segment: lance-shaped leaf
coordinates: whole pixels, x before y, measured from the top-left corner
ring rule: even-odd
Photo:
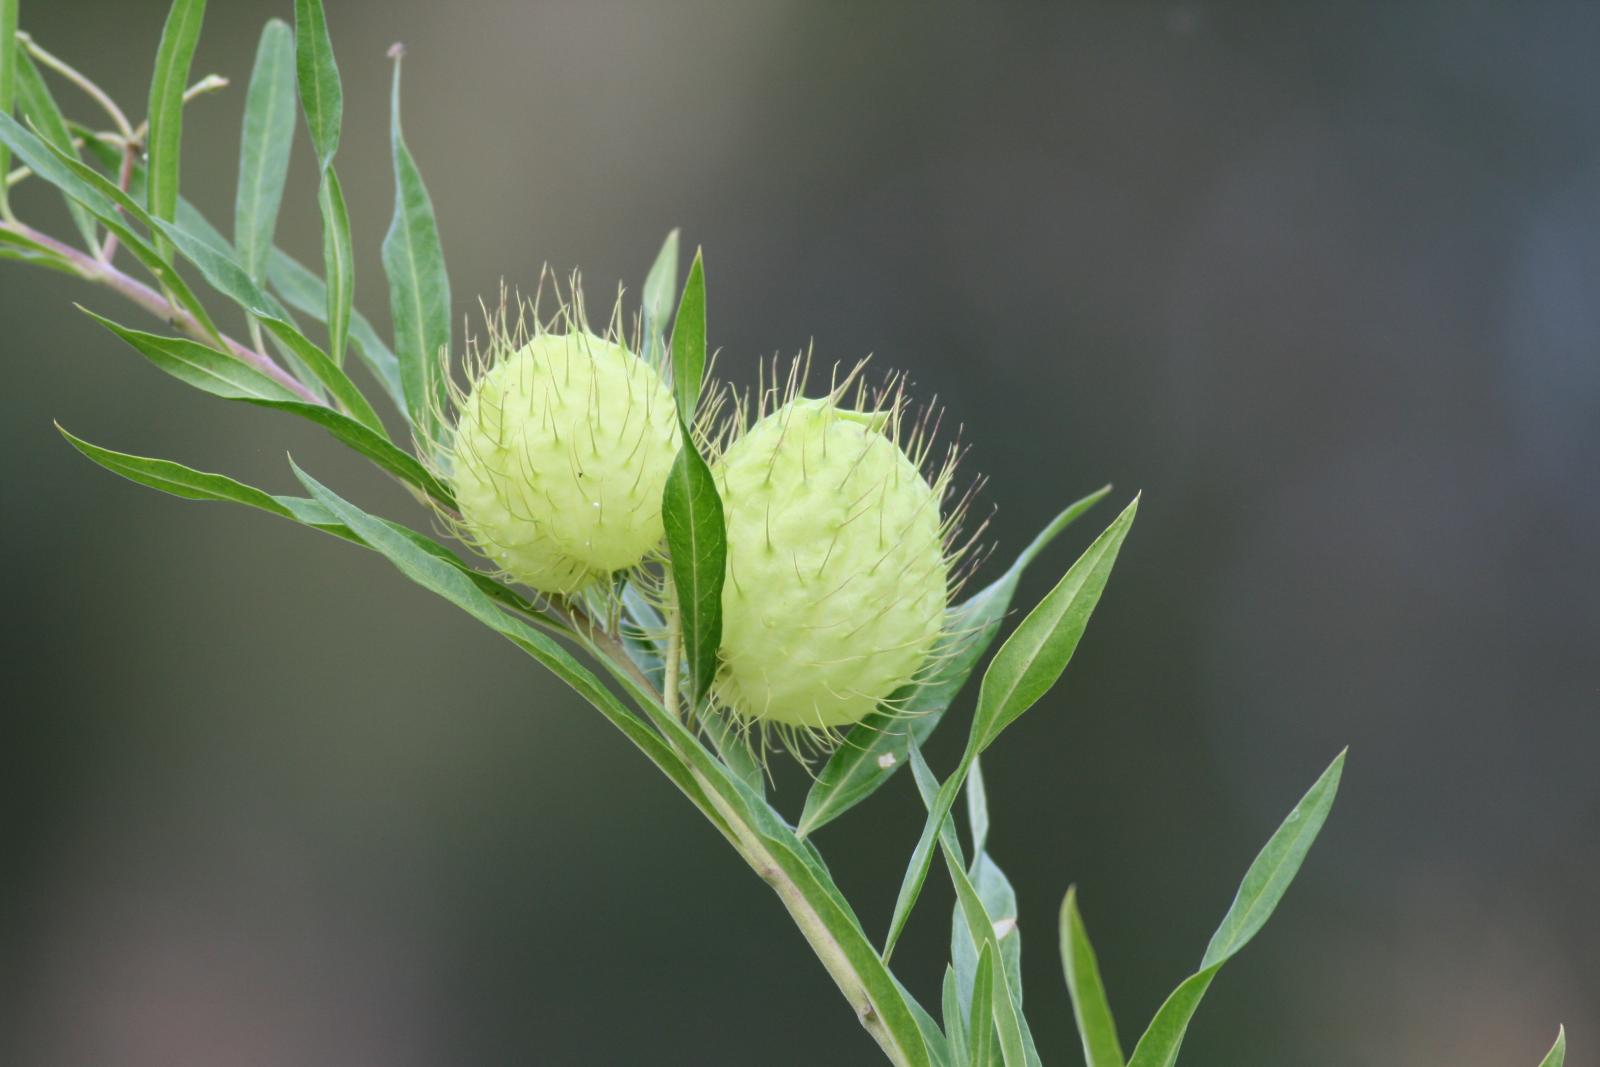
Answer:
[[[1558,1036],[1552,1048],[1541,1062],[1540,1067],[1564,1067],[1566,1044],[1564,1026],[1558,1028]]]
[[[206,7],[205,0],[174,0],[168,14],[159,46],[149,96],[149,127],[146,139],[146,154],[148,170],[147,199],[150,214],[165,221],[174,219],[178,196],[184,94]],[[170,248],[158,236],[157,250],[170,256]]]
[[[707,361],[706,302],[702,253],[697,249],[680,301],[673,328],[671,343],[673,388],[679,416],[684,425],[693,426]]]
[[[972,732],[975,754],[987,749],[1005,728],[1044,695],[1062,675],[1079,642],[1106,583],[1137,510],[1137,496],[1030,614],[1026,617],[1000,649],[983,677]]]
[[[690,707],[695,706],[710,687],[715,675],[722,628],[721,601],[726,569],[726,533],[724,513],[715,481],[699,451],[691,428],[706,360],[704,274],[700,254],[696,253],[675,320],[672,343],[674,389],[682,443],[664,488],[662,511],[669,551],[685,659],[689,665]]]
[[[981,945],[977,960],[968,1026],[968,1057],[971,1063],[983,1067],[999,1067],[1002,1061],[1002,1052],[992,1013],[981,1010],[978,1005],[992,1005],[995,985],[994,949],[986,942]]]
[[[1078,909],[1075,887],[1069,889],[1063,902],[1060,917],[1060,952],[1074,1015],[1083,1046],[1086,1067],[1124,1067],[1125,1061],[1096,957]]]
[[[389,52],[394,61],[391,106],[391,135],[395,189],[394,215],[382,246],[382,260],[388,282],[395,343],[407,407],[419,437],[435,449],[444,447],[443,433],[435,414],[445,395],[445,354],[449,350],[451,338],[449,282],[432,202],[402,133],[400,99],[402,49],[397,45]]]
[[[928,677],[897,693],[889,702],[851,729],[818,775],[807,796],[799,824],[800,833],[807,836],[872,795],[904,765],[911,744],[922,745],[937,726],[997,634],[1024,570],[1057,535],[1107,494],[1109,485],[1071,504],[1044,528],[997,580],[948,611],[941,641],[929,659],[937,665]]]
[[[342,87],[321,0],[295,0],[295,30],[297,83],[303,112],[320,169],[324,169],[331,163],[339,144],[342,121]]]
[[[302,497],[274,495],[221,474],[198,471],[173,461],[122,453],[102,448],[74,436],[57,424],[58,431],[84,456],[104,468],[128,480],[183,499],[234,503],[252,507],[358,544],[365,544],[320,502]],[[419,533],[388,520],[378,519],[394,532],[412,542],[417,548],[460,570],[491,599],[503,606],[527,616],[552,633],[573,637],[571,629],[543,609],[487,575],[472,569],[445,547]]]
[[[714,679],[721,636],[721,599],[726,566],[725,522],[715,480],[685,428],[684,442],[670,471],[664,490],[662,512],[669,552],[685,658],[690,666],[691,706],[696,706]]]
[[[942,985],[941,1012],[952,1060],[956,1067],[968,1067],[967,1007],[960,996],[953,967],[947,965]]]
[[[1175,1064],[1189,1023],[1219,969],[1254,936],[1276,908],[1326,820],[1334,802],[1346,755],[1342,751],[1301,799],[1253,861],[1228,912],[1210,942],[1199,971],[1182,983],[1159,1009],[1130,1058],[1128,1067],[1171,1067]]]
[[[973,761],[1007,726],[1031,706],[1060,676],[1076,648],[1136,513],[1137,496],[1071,567],[1054,589],[1033,609],[996,654],[981,682],[977,709],[962,760],[955,773],[940,787],[902,880],[885,945],[885,958],[892,952],[924,884],[931,862],[936,833],[948,816]]]
[[[323,170],[318,199],[322,217],[324,268],[327,290],[327,320],[330,355],[336,363],[341,363],[348,337],[353,307],[354,261],[349,217],[341,186],[334,168],[330,165]]]
[[[38,69],[25,52],[18,48],[16,59],[16,95],[19,112],[30,123],[45,142],[77,158],[77,153],[70,130],[60,109]],[[85,242],[85,248],[94,251],[99,247],[95,219],[88,209],[63,192],[63,197],[75,226]],[[5,173],[5,165],[0,161],[0,175]]]
[[[133,330],[85,311],[168,374],[213,395],[285,411],[318,424],[346,446],[373,461],[376,465],[446,506],[454,506],[448,489],[413,457],[353,418],[329,408],[301,400],[271,378],[230,356],[186,339],[166,337]]]
[[[265,284],[292,146],[295,114],[295,51],[293,31],[282,20],[269,19],[261,35],[246,96],[234,214],[234,246],[245,273],[258,285]]]
[[[260,509],[283,518],[294,519],[293,513],[269,494],[223,475],[196,471],[174,462],[116,452],[96,446],[75,436],[56,423],[56,428],[71,445],[87,458],[108,470],[136,483],[185,499],[233,502]]]

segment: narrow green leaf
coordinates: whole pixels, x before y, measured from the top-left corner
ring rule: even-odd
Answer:
[[[975,1067],[996,1067],[1001,1061],[1001,1049],[991,1010],[984,1010],[979,1006],[992,1005],[994,986],[994,955],[990,945],[986,942],[980,946],[969,1013],[968,1030],[968,1058]]]
[[[165,493],[191,500],[225,501],[247,505],[287,518],[294,518],[293,513],[269,494],[223,475],[200,472],[171,461],[142,457],[101,448],[75,436],[56,423],[56,428],[71,445],[91,461],[127,479]]]
[[[1558,1028],[1558,1036],[1552,1048],[1541,1062],[1540,1067],[1564,1067],[1566,1044],[1564,1025]]]
[[[296,92],[294,35],[289,25],[278,19],[269,20],[262,31],[246,96],[234,214],[234,246],[245,273],[258,285],[264,285],[292,149],[295,113],[294,98]]]
[[[1139,505],[1137,496],[1087,550],[1046,597],[1027,616],[997,652],[982,680],[969,746],[976,755],[989,746],[1009,724],[1029,708],[1059,679],[1071,658],[1095,608]]]
[[[1210,942],[1199,971],[1183,982],[1161,1007],[1135,1048],[1127,1067],[1173,1067],[1189,1024],[1216,973],[1256,934],[1275,909],[1328,816],[1335,798],[1346,754],[1342,751],[1295,806],[1252,863],[1228,912]]]
[[[967,1059],[969,1055],[965,1004],[959,994],[954,968],[947,965],[943,980],[941,1006],[942,1018],[955,1067],[968,1067]]]
[[[1337,792],[1347,753],[1341,752],[1286,818],[1251,864],[1228,912],[1209,943],[1201,964],[1201,969],[1223,962],[1235,955],[1259,931],[1278,905],[1327,819]]]
[[[689,665],[690,707],[696,707],[714,679],[721,636],[721,601],[726,569],[726,538],[725,521],[714,477],[694,446],[693,437],[687,426],[681,426],[683,443],[669,473],[663,496],[662,513],[670,555],[670,568],[675,587],[685,657]]]
[[[673,329],[671,343],[673,388],[680,419],[685,425],[693,426],[707,360],[705,289],[702,254],[697,250],[683,291]]]
[[[89,315],[136,349],[160,369],[194,387],[223,398],[247,402],[295,414],[322,427],[336,439],[391,474],[448,507],[455,506],[449,490],[415,458],[353,418],[335,410],[299,399],[273,380],[228,355],[194,342],[131,330],[86,310]]]
[[[327,285],[327,319],[330,354],[335,363],[342,363],[344,350],[348,337],[353,301],[354,271],[352,241],[347,208],[335,170],[330,166],[323,170],[318,200],[322,217],[324,268]]]
[[[178,195],[183,115],[183,98],[206,7],[205,0],[173,0],[159,45],[149,96],[149,128],[146,141],[148,209],[154,217],[170,221],[174,219]],[[170,249],[158,235],[156,249],[165,256],[170,256]]]
[[[159,368],[175,378],[200,390],[225,399],[289,403],[299,399],[283,386],[250,366],[226,354],[188,339],[162,336],[126,328],[83,307],[85,313],[133,347]]]
[[[388,282],[395,343],[408,410],[419,437],[432,448],[443,448],[446,442],[436,414],[445,396],[446,362],[451,342],[451,302],[449,281],[432,201],[402,133],[400,104],[402,49],[397,44],[390,53],[394,60],[391,105],[391,135],[396,207],[382,246],[382,261]]]
[[[16,58],[16,94],[19,111],[32,125],[45,142],[74,157],[78,156],[70,130],[60,109],[38,69],[26,52],[19,49]],[[92,252],[98,249],[97,223],[88,209],[63,192],[63,196],[74,224],[84,241],[84,247]],[[5,166],[0,162],[0,175],[5,174]]]
[[[949,611],[939,645],[930,659],[938,665],[929,677],[897,693],[889,702],[854,727],[832,754],[809,791],[799,823],[800,834],[810,834],[869,797],[900,769],[913,742],[920,746],[930,736],[996,636],[1025,568],[1059,533],[1109,493],[1109,485],[1073,503],[1040,532],[1000,578]]]
[[[268,265],[268,278],[272,287],[289,307],[320,322],[326,323],[327,290],[321,279],[290,256],[274,248]],[[359,311],[352,309],[349,332],[362,358],[384,389],[396,408],[410,424],[411,415],[406,402],[397,358],[381,339],[369,321]]]
[[[321,0],[295,0],[295,31],[297,83],[302,107],[320,169],[326,170],[338,149],[342,120],[342,88]]]
[[[672,310],[671,303],[673,294],[677,289],[679,255],[679,230],[675,228],[667,236],[645,279],[642,292],[641,331],[644,337],[643,354],[647,362],[656,367],[660,366],[666,325]]]
[[[15,95],[17,59],[21,52],[16,37],[19,0],[0,0],[0,113],[9,116],[12,111]],[[3,177],[9,172],[9,146],[0,141],[0,217],[9,217],[8,195],[9,188]]]
[[[1086,1067],[1124,1067],[1125,1060],[1101,977],[1097,959],[1089,940],[1076,901],[1076,887],[1068,889],[1060,913],[1060,952],[1074,1015],[1083,1045]]]

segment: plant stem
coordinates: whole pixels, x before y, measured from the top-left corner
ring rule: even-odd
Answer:
[[[667,606],[667,641],[665,653],[663,681],[663,704],[668,714],[678,717],[678,694],[680,667],[679,663],[682,653],[682,627],[672,578],[670,574],[665,577],[664,594]]]
[[[722,799],[713,785],[691,766],[691,773],[706,795],[736,835],[741,855],[760,878],[773,889],[812,950],[856,1013],[858,1020],[896,1067],[907,1067],[912,1062],[882,1022],[860,976],[825,922],[790,876],[781,868],[750,825]]]
[[[896,1067],[908,1067],[913,1061],[882,1022],[864,982],[827,925],[800,888],[767,849],[756,828],[722,798],[716,786],[687,758],[685,767],[716,814],[731,832],[730,844],[758,876],[772,888],[812,950],[854,1010],[861,1023]],[[633,692],[635,701],[653,699],[654,687],[632,661],[617,636],[591,629],[579,641],[586,651]],[[581,633],[587,615],[577,604],[552,602],[574,622]],[[676,627],[674,610],[669,616],[669,638]],[[676,751],[680,746],[670,734],[664,738]],[[674,714],[672,705],[663,700],[662,706]],[[669,585],[668,605],[674,604]],[[670,669],[664,678],[671,679]]]
[[[160,293],[124,273],[115,266],[63,243],[19,221],[0,222],[0,230],[9,231],[48,249],[84,279],[106,286],[193,339],[209,346],[213,343],[207,331],[188,311],[175,305]],[[306,402],[320,406],[326,404],[267,355],[223,335],[222,339],[230,354],[264,374]]]

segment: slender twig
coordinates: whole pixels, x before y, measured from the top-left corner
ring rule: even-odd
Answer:
[[[130,142],[124,145],[118,183],[120,189],[125,193],[129,190],[137,154],[137,147]],[[111,264],[118,245],[118,235],[114,232],[109,232],[96,258],[103,263]],[[121,204],[117,204],[114,209],[120,214],[124,212]],[[261,346],[257,342],[256,346],[259,350]]]
[[[92,98],[112,120],[118,131],[126,140],[135,141],[139,139],[124,112],[105,91],[75,68],[38,45],[28,33],[19,30],[15,35],[17,40],[25,46],[31,58],[54,71]]]
[[[63,243],[19,221],[0,222],[0,230],[9,231],[45,248],[85,279],[106,286],[197,341],[209,345],[214,343],[211,334],[190,312],[176,305],[160,293],[126,274],[113,265]],[[229,354],[258,370],[306,402],[321,406],[328,406],[302,383],[295,379],[269,356],[223,335],[222,340]]]
[[[148,130],[148,119],[132,130],[130,135],[107,131],[93,131],[87,136],[73,137],[71,144],[75,149],[82,148],[89,138],[127,150],[131,149],[136,155]],[[228,79],[212,73],[188,88],[183,97],[185,104],[196,97],[225,87],[230,84]],[[31,168],[25,166],[16,168],[6,175],[5,183],[8,188],[14,186],[34,174]]]

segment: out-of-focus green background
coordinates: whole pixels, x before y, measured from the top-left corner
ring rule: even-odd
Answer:
[[[987,756],[996,854],[1019,886],[1030,1014],[1047,1063],[1078,1062],[1053,929],[1062,891],[1076,881],[1126,1039],[1197,959],[1247,862],[1294,799],[1343,744],[1353,751],[1336,813],[1277,919],[1216,984],[1184,1050],[1186,1065],[1533,1064],[1565,1020],[1581,1064],[1600,1046],[1600,581],[1600,93],[1593,58],[1600,18],[1586,3],[972,5],[329,2],[347,99],[340,165],[359,246],[358,301],[387,329],[377,247],[390,216],[386,47],[405,40],[407,133],[437,202],[460,317],[499,285],[581,265],[599,307],[620,281],[635,289],[669,226],[707,247],[712,341],[733,378],[776,350],[902,367],[964,427],[1004,559],[1063,503],[1108,480],[1146,500],[1101,609],[1064,682]],[[354,548],[251,512],[174,502],[91,468],[54,435],[51,418],[98,442],[292,490],[285,452],[364,505],[423,524],[407,497],[302,424],[197,395],[152,370],[70,305],[150,326],[111,293],[0,263],[0,458],[7,665],[0,896],[0,1060],[8,1064],[868,1064],[877,1054],[768,892],[614,731],[512,649]],[[233,75],[234,89],[191,106],[183,143],[185,192],[227,228],[244,81],[262,20],[292,4],[213,1],[195,70]],[[22,25],[141,111],[165,6],[152,1],[22,0]],[[904,779],[819,840],[871,930],[882,930],[920,817]],[[936,876],[895,960],[914,990],[935,1003],[951,895]],[[281,239],[308,263],[320,257],[310,153],[301,133]],[[1113,511],[1107,506],[1044,559],[1022,589],[1030,604]],[[20,208],[71,233],[48,190],[23,187]],[[969,704],[931,751],[947,770]],[[804,782],[786,774],[783,804],[797,812]]]

